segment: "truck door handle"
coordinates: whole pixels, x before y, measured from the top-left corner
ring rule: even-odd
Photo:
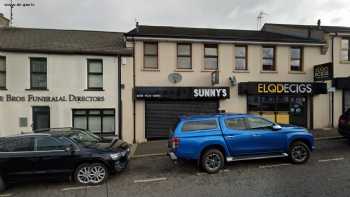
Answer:
[[[226,136],[225,139],[230,140],[228,139],[233,139],[235,137],[233,136]]]

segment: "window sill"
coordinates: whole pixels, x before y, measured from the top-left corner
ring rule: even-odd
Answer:
[[[275,71],[270,70],[272,71],[262,70],[261,69],[260,73],[277,73],[279,72],[275,70]]]
[[[46,89],[42,88],[31,88],[27,89],[24,90],[28,91],[49,91],[49,89],[45,88]]]
[[[144,68],[140,71],[151,72],[160,72],[160,70],[158,69]]]
[[[338,63],[343,64],[350,64],[350,61],[342,60]]]
[[[238,70],[234,69],[233,72],[236,73],[249,73],[249,70]]]
[[[290,71],[287,73],[292,74],[306,74],[306,72],[304,71]]]
[[[210,70],[204,69],[200,71],[203,72],[214,72],[219,70]]]
[[[2,87],[1,89],[0,87],[0,91],[7,91],[8,89],[4,87]]]
[[[84,89],[84,91],[106,91],[102,88],[87,88],[89,89]]]
[[[190,69],[175,69],[175,72],[194,72],[194,70]]]

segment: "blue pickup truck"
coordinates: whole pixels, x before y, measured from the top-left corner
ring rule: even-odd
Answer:
[[[299,164],[304,163],[310,158],[310,153],[314,148],[314,140],[313,135],[304,128],[291,125],[279,125],[263,118],[259,116],[247,114],[214,114],[212,115],[202,115],[184,116],[180,117],[176,126],[170,135],[169,144],[169,155],[172,160],[182,159],[183,160],[197,160],[200,166],[209,173],[216,173],[224,166],[225,162],[270,158],[289,157],[292,163]]]

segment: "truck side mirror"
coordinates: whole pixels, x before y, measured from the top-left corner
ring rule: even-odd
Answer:
[[[276,124],[272,126],[272,129],[277,131],[278,130],[282,129],[282,127],[280,125]]]

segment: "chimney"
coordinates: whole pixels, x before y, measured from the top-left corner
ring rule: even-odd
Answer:
[[[10,20],[3,15],[3,13],[0,13],[0,28],[5,27],[9,27]]]
[[[317,21],[317,28],[320,29],[321,29],[321,20],[319,18]]]

